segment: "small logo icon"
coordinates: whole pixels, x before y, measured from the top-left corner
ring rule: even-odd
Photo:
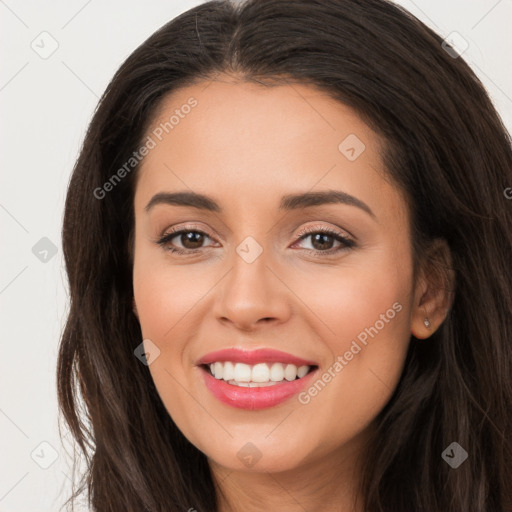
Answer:
[[[350,134],[339,144],[338,148],[341,153],[350,161],[354,161],[363,153],[366,148],[365,144],[354,134]]]
[[[455,469],[459,467],[468,457],[468,453],[456,442],[452,442],[442,453],[442,457],[451,467]]]
[[[39,56],[41,58],[45,60],[49,58],[59,48],[59,44],[55,38],[51,34],[46,31],[42,31],[31,43],[31,47]]]
[[[46,263],[52,259],[57,252],[57,247],[53,243],[53,242],[46,237],[42,237],[32,248],[32,252],[42,263]]]
[[[262,455],[261,451],[252,443],[248,442],[238,451],[237,456],[242,462],[245,466],[251,468],[261,459]]]
[[[152,364],[159,356],[161,352],[157,345],[153,343],[150,339],[146,339],[134,350],[134,354],[144,365],[148,366]]]
[[[43,440],[31,453],[31,458],[43,469],[47,469],[58,459],[59,455],[55,448],[49,443]]]
[[[258,243],[252,236],[248,236],[237,246],[236,251],[242,258],[247,263],[251,263],[255,261],[263,251],[263,248]]]
[[[443,41],[441,45],[444,50],[454,59],[458,58],[461,54],[465,52],[469,46],[468,41],[458,32],[454,31],[449,34]]]

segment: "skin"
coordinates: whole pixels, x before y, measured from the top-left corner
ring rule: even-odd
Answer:
[[[199,102],[145,157],[139,172],[135,196],[134,301],[143,336],[159,347],[160,353],[149,368],[164,405],[183,434],[208,457],[215,481],[226,497],[221,499],[220,510],[341,511],[363,510],[355,504],[362,446],[372,435],[372,422],[391,397],[401,374],[411,334],[421,339],[430,336],[444,319],[445,297],[420,273],[414,282],[408,209],[403,194],[387,177],[381,158],[382,140],[349,108],[307,85],[286,85],[270,88],[225,78],[184,88],[166,97],[148,132],[166,120],[192,96]],[[220,402],[206,389],[196,360],[208,352],[229,347],[278,349],[317,362],[321,374],[349,349],[353,340],[397,302],[403,307],[307,405],[294,397],[275,407],[257,411],[236,409]],[[375,216],[349,204],[327,204],[285,212],[277,210],[282,195],[321,190],[342,190],[367,204]],[[145,208],[155,193],[193,191],[211,196],[222,207],[222,213],[181,206],[159,203],[146,212]],[[316,255],[313,235],[300,240],[297,233],[303,227],[332,228],[357,244],[328,256],[324,253],[342,245],[330,237]],[[154,242],[173,227],[206,233],[202,246],[177,235],[168,246],[191,249],[200,246],[199,253],[186,256],[173,254]],[[367,146],[357,159],[350,162],[337,146],[352,133]],[[253,263],[247,263],[235,250],[250,235],[264,251]],[[249,441],[261,452],[261,460],[247,468],[236,455]],[[427,315],[432,327],[428,328],[422,323]]]

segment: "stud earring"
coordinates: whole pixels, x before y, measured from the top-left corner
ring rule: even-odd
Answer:
[[[431,325],[431,324],[428,318],[426,317],[424,321],[424,324],[427,329],[430,329]]]

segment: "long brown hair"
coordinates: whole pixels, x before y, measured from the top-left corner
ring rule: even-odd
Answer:
[[[147,367],[133,355],[142,340],[140,327],[132,311],[132,270],[131,247],[134,222],[133,201],[136,166],[105,195],[97,192],[136,151],[163,97],[176,89],[226,73],[269,87],[292,82],[312,85],[353,108],[387,143],[384,158],[389,176],[405,191],[412,211],[415,256],[419,259],[431,240],[445,239],[451,251],[456,287],[453,304],[443,325],[425,342],[411,341],[402,377],[389,403],[374,421],[378,434],[367,455],[363,481],[364,509],[369,512],[452,511],[496,512],[512,510],[512,227],[512,205],[503,192],[512,185],[512,150],[509,136],[479,80],[464,61],[446,52],[440,37],[400,7],[382,0],[249,0],[245,2],[212,1],[189,10],[161,28],[130,55],[109,84],[91,122],[69,184],[63,229],[63,245],[70,292],[70,311],[62,337],[58,359],[58,391],[61,410],[88,468],[74,490],[77,496],[87,491],[94,511],[216,511],[217,492],[206,457],[181,434],[161,402]],[[468,460],[454,470],[440,455],[454,441],[468,452]]]

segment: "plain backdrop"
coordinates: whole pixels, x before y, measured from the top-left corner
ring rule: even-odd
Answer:
[[[67,298],[60,235],[66,187],[86,129],[98,100],[114,73],[131,52],[158,28],[180,13],[202,2],[149,0],[140,1],[56,0],[41,2],[34,0],[0,0],[1,67],[0,71],[1,165],[0,211],[1,233],[0,313],[2,350],[0,360],[0,512],[46,512],[59,510],[69,490],[71,464],[58,434],[55,372],[58,341],[66,317]],[[463,56],[483,82],[509,130],[512,130],[511,0],[399,0],[401,4],[445,38],[455,30],[470,44]]]

